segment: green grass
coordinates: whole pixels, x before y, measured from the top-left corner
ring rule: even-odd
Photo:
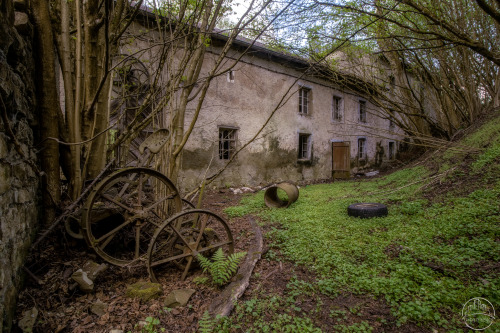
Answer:
[[[469,147],[475,149],[482,149],[489,145],[493,142],[499,142],[500,138],[500,117],[496,117],[482,125],[479,129],[472,133],[468,135],[459,142],[463,147]],[[460,159],[466,155],[466,152],[460,153],[452,149],[448,149],[448,150],[444,152],[443,159],[445,160],[456,159]]]
[[[235,310],[236,315],[229,317],[225,317],[220,320],[215,330],[218,332],[269,332],[301,332],[322,333],[321,329],[315,325],[309,317],[313,316],[322,309],[318,307],[306,313],[299,307],[295,305],[299,297],[305,294],[309,297],[313,297],[306,291],[308,286],[304,286],[302,282],[293,277],[286,287],[287,297],[279,297],[269,294],[264,294],[259,297],[254,297],[246,301],[237,304]],[[271,313],[273,314],[272,321],[268,318]]]
[[[267,209],[263,202],[263,193],[245,197],[239,206],[225,211],[231,216],[254,214],[273,227],[267,236],[271,242],[289,261],[309,268],[317,277],[312,289],[333,298],[344,292],[384,299],[391,308],[398,326],[408,322],[427,327],[436,327],[459,331],[465,327],[461,319],[461,311],[465,302],[474,297],[486,297],[500,312],[500,273],[496,265],[500,260],[500,180],[489,173],[498,169],[500,150],[498,129],[500,123],[497,118],[493,123],[484,126],[484,131],[465,139],[466,144],[482,145],[490,139],[490,144],[471,166],[474,171],[485,173],[482,178],[488,180],[488,185],[463,197],[446,196],[442,201],[430,202],[421,193],[422,186],[429,183],[429,171],[422,166],[402,170],[376,180],[343,182],[301,187],[299,200],[287,209]],[[347,216],[347,205],[357,202],[380,202],[389,205],[389,216],[382,218],[360,219]],[[336,329],[341,332],[369,331],[368,323],[363,322],[348,326],[340,324]],[[500,330],[499,320],[489,328],[492,332]],[[276,317],[267,319],[266,323],[286,320]],[[453,165],[449,160],[446,169]],[[264,297],[260,302],[267,304]]]
[[[407,321],[429,321],[441,325],[446,325],[448,320],[441,315],[445,309],[458,313],[461,305],[471,298],[479,296],[485,297],[496,304],[500,304],[500,298],[497,291],[500,287],[500,276],[485,276],[488,284],[472,279],[469,275],[482,260],[500,261],[500,246],[496,239],[500,238],[498,201],[500,189],[476,191],[466,198],[458,198],[445,204],[425,207],[426,201],[421,199],[390,206],[389,217],[363,220],[346,216],[346,207],[351,203],[362,201],[388,202],[392,200],[405,200],[403,191],[388,194],[356,197],[345,199],[334,199],[353,192],[353,184],[340,183],[331,185],[309,186],[301,190],[301,199],[289,209],[262,209],[259,214],[269,222],[280,222],[282,228],[273,230],[271,237],[283,254],[295,263],[305,265],[321,276],[318,285],[322,291],[333,295],[347,289],[356,293],[369,293],[376,296],[381,295],[392,305],[400,323]],[[457,276],[446,276],[423,265],[419,261],[436,262],[451,272],[455,272]],[[379,182],[361,183],[356,191],[371,190],[377,188],[374,184],[387,182],[386,178]],[[403,249],[396,258],[389,258],[386,253],[392,244]],[[262,200],[258,195],[256,201]],[[411,190],[405,189],[409,195]]]

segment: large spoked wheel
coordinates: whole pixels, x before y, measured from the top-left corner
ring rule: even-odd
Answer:
[[[112,91],[121,96],[128,95],[136,95],[141,91],[149,87],[150,79],[150,74],[145,64],[138,59],[130,55],[122,54],[114,56],[113,61],[114,65]]]
[[[157,277],[165,273],[174,266],[183,270],[181,280],[184,280],[197,254],[201,254],[206,257],[210,257],[217,249],[222,248],[226,255],[234,252],[234,241],[229,227],[223,219],[214,213],[206,210],[196,209],[180,212],[166,221],[154,234],[148,249],[148,258],[147,265],[151,280],[158,283]]]
[[[82,232],[89,246],[93,247],[97,254],[110,263],[120,266],[133,265],[137,264],[143,265],[146,260],[147,249],[154,232],[167,218],[182,210],[182,202],[178,191],[172,182],[160,172],[147,168],[130,168],[120,170],[103,179],[92,192],[86,202],[82,216]]]

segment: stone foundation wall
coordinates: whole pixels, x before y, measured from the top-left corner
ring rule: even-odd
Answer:
[[[0,0],[0,140],[0,301],[0,332],[10,332],[12,325],[17,295],[22,282],[22,269],[38,220],[38,180],[36,168],[36,156],[33,147],[33,126],[35,122],[35,95],[33,77],[34,69],[32,51],[32,41],[33,29],[24,10],[24,4],[20,1]]]

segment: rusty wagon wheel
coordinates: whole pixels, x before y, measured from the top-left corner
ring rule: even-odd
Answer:
[[[149,88],[149,85],[151,78],[148,70],[144,63],[134,56],[125,54],[118,54],[113,57],[113,76],[112,89],[116,94],[121,95],[135,93],[136,95],[142,90]]]
[[[145,261],[148,245],[156,228],[160,227],[165,220],[181,210],[182,204],[179,192],[171,181],[160,172],[147,168],[134,167],[120,170],[102,180],[91,193],[85,204],[82,216],[82,231],[87,242],[96,252],[100,256],[107,261],[118,266],[135,265],[135,261]]]
[[[182,210],[187,210],[196,208],[194,204],[190,201],[186,199],[183,198],[182,201]]]
[[[155,232],[151,240],[148,250],[147,267],[152,281],[157,282],[157,276],[169,270],[173,266],[184,270],[181,280],[184,280],[197,254],[201,254],[206,257],[210,257],[217,249],[222,248],[226,255],[234,253],[234,243],[231,231],[227,223],[221,217],[214,213],[203,209],[192,209],[177,214],[169,219],[160,227]]]

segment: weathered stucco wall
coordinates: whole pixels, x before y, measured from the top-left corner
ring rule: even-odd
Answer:
[[[33,132],[30,126],[34,120],[34,102],[33,65],[31,49],[32,29],[27,16],[22,12],[14,12],[14,3],[10,0],[0,0],[0,96],[3,102],[0,101],[0,112],[7,116],[9,122],[9,126],[18,142],[23,156],[17,152],[4,121],[0,121],[0,284],[0,332],[9,332],[13,319],[13,314],[18,291],[21,284],[21,271],[31,242],[31,238],[37,221],[37,199],[38,179],[30,164],[35,164],[36,160],[35,154],[32,148],[33,142]]]
[[[384,159],[388,161],[388,146],[390,141],[396,142],[400,137],[395,129],[389,132],[389,121],[369,101],[353,91],[341,89],[331,82],[312,77],[302,76],[301,72],[289,66],[248,54],[234,69],[234,82],[229,81],[226,74],[218,77],[211,84],[200,115],[197,128],[189,140],[184,154],[180,184],[189,189],[200,183],[208,167],[209,176],[228,162],[218,158],[218,127],[237,128],[237,148],[243,145],[254,136],[285,94],[285,102],[256,140],[240,153],[229,167],[213,184],[217,186],[252,186],[285,180],[297,181],[327,179],[332,177],[332,142],[341,141],[350,143],[351,166],[356,167],[374,164],[377,142],[384,148]],[[299,134],[310,134],[311,157],[309,161],[298,160]],[[299,114],[298,89],[303,86],[310,89],[310,107],[308,115]],[[341,109],[342,117],[340,121],[334,120],[332,116],[334,96],[341,98]],[[358,158],[358,138],[366,138],[366,160],[359,164]],[[365,101],[367,108],[366,123],[359,123],[359,100]],[[208,55],[204,69],[210,68],[212,56]]]
[[[259,50],[251,50],[233,69],[233,76],[229,78],[227,72],[213,79],[205,99],[195,128],[185,147],[178,184],[182,192],[189,191],[201,183],[205,175],[211,176],[223,167],[228,161],[219,158],[219,128],[236,129],[236,149],[246,144],[259,130],[277,106],[281,104],[257,139],[246,147],[212,184],[217,187],[232,186],[251,186],[267,184],[284,180],[307,181],[332,178],[332,142],[349,142],[351,167],[355,168],[372,165],[375,159],[377,142],[384,148],[384,159],[388,160],[389,141],[396,143],[400,138],[396,130],[389,131],[389,120],[365,98],[355,91],[341,88],[334,82],[312,76],[305,76],[298,66],[300,61],[281,56],[269,56],[261,46]],[[159,53],[156,47],[151,48],[149,43],[159,37],[155,31],[149,29],[147,38],[128,40],[122,48],[123,53],[141,54],[141,60],[148,64],[151,72],[155,73],[155,54]],[[207,51],[200,76],[201,80],[210,72],[221,50],[214,38],[214,43]],[[310,134],[310,160],[298,159],[299,134]],[[299,113],[299,90],[302,86],[310,89],[309,113],[305,116]],[[220,72],[232,66],[241,53],[235,48],[230,51]],[[341,99],[341,120],[335,120],[332,116],[334,95]],[[358,141],[361,137],[366,140],[366,159],[358,161]],[[365,124],[359,122],[359,111],[360,99],[366,103],[367,116]],[[187,127],[193,117],[197,99],[187,107],[185,122]],[[136,31],[146,31],[137,23],[130,28]],[[163,73],[166,81],[168,73]]]

